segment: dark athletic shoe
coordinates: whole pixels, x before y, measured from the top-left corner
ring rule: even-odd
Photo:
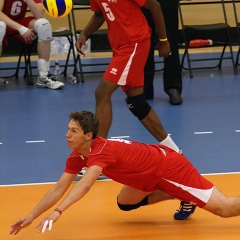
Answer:
[[[189,219],[194,212],[196,208],[196,206],[188,202],[181,201],[179,210],[177,210],[177,211],[174,215],[174,219],[177,220],[185,220]]]

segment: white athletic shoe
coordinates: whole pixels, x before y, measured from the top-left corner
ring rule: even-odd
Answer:
[[[85,167],[83,168],[82,169],[78,174],[77,176],[80,177],[82,177],[85,173],[87,170],[87,168]]]
[[[59,89],[64,87],[64,83],[63,83],[59,81],[53,81],[51,77],[47,76],[38,76],[37,87],[43,87],[53,89]]]

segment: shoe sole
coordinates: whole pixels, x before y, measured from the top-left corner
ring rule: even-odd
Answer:
[[[64,87],[64,86],[65,85],[61,86],[55,88],[51,88],[47,86],[39,84],[37,84],[37,87],[42,88],[48,88],[53,90],[60,89]]]
[[[174,217],[174,219],[179,221],[180,220],[180,221],[189,220],[190,218],[193,214],[194,213],[190,214],[186,219],[176,219]]]
[[[170,104],[173,105],[181,105],[183,101],[178,102],[174,102],[170,101]]]

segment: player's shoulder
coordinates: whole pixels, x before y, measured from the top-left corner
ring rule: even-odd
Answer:
[[[98,137],[94,139],[91,145],[90,155],[95,155],[100,154],[106,145],[107,143],[107,139],[100,137]]]

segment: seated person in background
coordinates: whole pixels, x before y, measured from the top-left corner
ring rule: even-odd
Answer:
[[[8,36],[12,35],[27,44],[29,44],[33,41],[36,36],[38,36],[38,42],[37,49],[39,57],[38,62],[38,66],[39,74],[37,84],[38,87],[46,87],[52,89],[58,89],[63,87],[64,83],[57,81],[53,81],[49,74],[50,64],[49,57],[50,59],[50,44],[52,37],[52,29],[51,25],[48,20],[44,19],[43,16],[42,0],[0,0],[0,58],[2,54],[2,45],[7,45],[8,41]],[[33,16],[25,17],[27,9],[28,7]]]

